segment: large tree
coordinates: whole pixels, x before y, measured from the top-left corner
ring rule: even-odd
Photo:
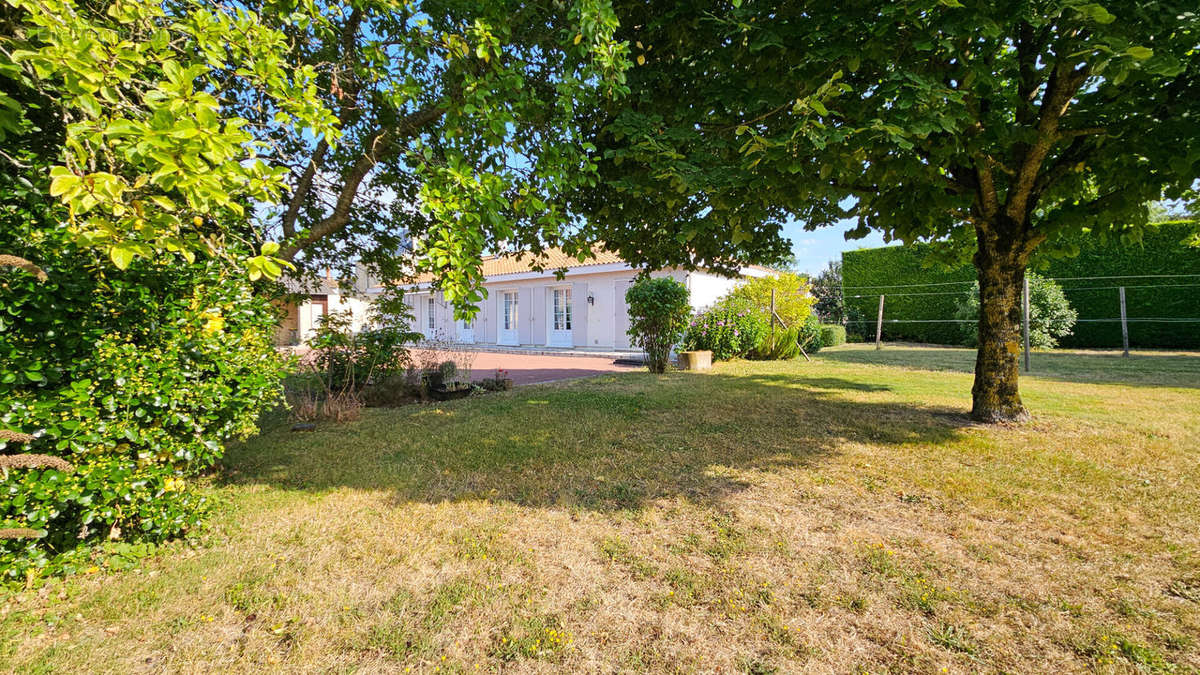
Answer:
[[[606,190],[583,199],[595,219],[629,226],[637,238],[682,222],[681,241],[731,223],[735,245],[746,239],[779,240],[778,223],[794,217],[812,228],[855,217],[858,236],[879,229],[887,239],[952,241],[972,250],[982,294],[972,416],[981,421],[1023,420],[1027,415],[1018,392],[1020,294],[1027,264],[1038,247],[1053,246],[1058,234],[1086,229],[1136,239],[1151,200],[1181,198],[1196,182],[1200,165],[1200,22],[1194,1],[1124,2],[955,0],[779,3],[695,0],[688,2],[621,2],[619,36],[635,44],[630,98],[591,118],[593,133],[607,160],[600,166]]]
[[[589,236],[565,208],[564,192],[595,181],[593,155],[574,122],[578,112],[622,93],[627,48],[611,38],[617,22],[608,0],[524,3],[513,0],[365,0],[328,4],[275,0],[246,3],[154,3],[126,0],[96,6],[67,0],[6,0],[15,8],[13,37],[3,41],[0,75],[21,76],[33,87],[53,94],[68,129],[51,191],[81,217],[80,239],[105,248],[121,266],[136,258],[219,248],[224,222],[238,222],[239,238],[263,248],[252,260],[251,274],[276,274],[285,262],[310,270],[333,266],[349,273],[360,262],[386,280],[399,280],[419,267],[434,272],[449,298],[464,307],[479,300],[479,259],[488,248],[540,249],[557,244],[579,254],[590,252]],[[21,114],[18,106],[0,96],[0,134]]]
[[[266,235],[283,242],[281,256],[307,268],[347,267],[360,261],[384,279],[397,280],[417,268],[432,272],[449,299],[464,309],[481,299],[480,256],[502,248],[539,251],[557,245],[577,254],[587,254],[591,243],[565,208],[564,191],[595,182],[593,153],[574,121],[579,112],[622,94],[627,48],[611,38],[617,21],[607,0],[520,2],[513,0],[359,0],[328,6],[307,29],[293,31],[290,59],[316,69],[319,95],[340,121],[340,137],[332,144],[324,138],[271,137],[275,164],[288,170],[290,193],[286,204],[263,219]],[[237,100],[247,117],[255,113],[254,97]],[[261,10],[265,16],[279,16],[276,2],[266,1]]]

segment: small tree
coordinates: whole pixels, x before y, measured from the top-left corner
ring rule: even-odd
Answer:
[[[829,262],[828,267],[819,274],[813,282],[811,290],[815,300],[814,310],[823,322],[841,324],[845,318],[846,311],[842,286],[842,268],[841,260]]]
[[[665,373],[671,349],[680,339],[687,326],[690,314],[689,293],[686,286],[670,278],[642,279],[633,284],[626,293],[630,322],[628,333],[634,343],[640,346],[647,354],[647,365],[652,373]]]
[[[775,296],[775,313],[790,327],[799,326],[812,314],[813,298],[809,291],[808,280],[791,272],[764,277],[751,279],[734,289],[719,302],[720,306],[739,311],[746,310],[758,315],[769,324],[770,320],[772,290]]]
[[[1033,348],[1052,349],[1058,346],[1058,340],[1071,334],[1078,317],[1077,312],[1071,306],[1059,284],[1033,272],[1027,272],[1030,292],[1030,343]],[[978,343],[979,287],[977,282],[958,306],[956,317],[967,322],[961,324],[965,346],[976,347]]]

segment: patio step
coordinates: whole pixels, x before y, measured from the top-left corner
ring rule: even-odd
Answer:
[[[645,356],[643,352],[631,350],[602,350],[582,348],[526,347],[501,346],[484,344],[456,344],[454,348],[469,351],[528,355],[585,358],[611,358],[617,363],[636,365],[642,365]]]

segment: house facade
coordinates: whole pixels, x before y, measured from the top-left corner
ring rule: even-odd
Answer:
[[[322,316],[335,312],[349,312],[353,330],[358,331],[367,325],[371,299],[365,274],[360,271],[360,275],[351,288],[344,288],[330,272],[316,280],[304,280],[284,279],[288,292],[301,299],[294,302],[281,303],[280,310],[285,313],[276,331],[274,342],[279,346],[293,346],[303,344],[313,337]]]
[[[507,346],[618,350],[633,349],[628,335],[629,317],[624,295],[639,271],[610,252],[596,251],[596,257],[582,263],[556,250],[550,250],[542,264],[548,271],[541,272],[530,269],[531,258],[511,255],[489,257],[482,262],[487,295],[473,321],[454,320],[452,306],[425,278],[407,290],[405,296],[415,316],[415,329],[430,339],[440,339],[469,344]],[[701,270],[693,271],[670,269],[652,273],[651,277],[671,277],[688,287],[691,305],[696,311],[709,306],[747,278],[767,276],[774,272],[760,267],[743,268],[741,278],[729,278]],[[555,271],[565,268],[564,278],[559,279]]]

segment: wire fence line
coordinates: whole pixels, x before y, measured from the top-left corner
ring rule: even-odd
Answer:
[[[1129,324],[1200,324],[1200,317],[1127,316],[1126,291],[1136,290],[1144,292],[1148,289],[1200,289],[1200,283],[1185,283],[1189,280],[1200,279],[1200,274],[1132,274],[1127,275],[1104,275],[1069,277],[1045,277],[1056,282],[1073,282],[1102,281],[1116,282],[1112,285],[1076,286],[1059,286],[1063,292],[1086,292],[1117,291],[1113,310],[1119,309],[1119,316],[1077,318],[1074,323],[1109,324],[1120,324],[1124,355],[1129,356]],[[886,298],[954,296],[963,296],[972,291],[962,286],[977,284],[976,280],[861,286],[842,286],[843,299],[879,298],[878,317],[844,320],[845,325],[875,326],[876,348],[882,348],[882,329],[884,325],[905,324],[978,324],[978,319],[946,318],[888,318],[884,316]],[[1029,347],[1030,315],[1028,278],[1022,290],[1022,328],[1024,336],[1026,369],[1029,370]],[[1144,282],[1161,279],[1163,283]],[[1120,280],[1133,282],[1126,286]],[[952,291],[946,287],[960,287]],[[890,289],[902,289],[891,293]]]
[[[978,323],[977,319],[884,319],[882,323]],[[1158,322],[1177,323],[1200,322],[1200,318],[1134,317],[1129,317],[1123,320],[1129,323],[1140,322]],[[1086,322],[1122,322],[1121,317],[1110,318],[1076,319],[1075,323]],[[848,320],[844,323],[867,324],[872,325],[876,324],[877,320]]]
[[[1077,287],[1061,287],[1062,291],[1088,291],[1130,289],[1185,288],[1200,288],[1200,284],[1149,284],[1145,285],[1117,286]],[[955,295],[959,296],[963,295],[964,291],[943,291],[941,292],[917,292],[885,293],[889,297],[939,296]],[[845,295],[846,298],[863,298],[878,297],[879,293]]]
[[[1124,279],[1155,279],[1178,278],[1200,278],[1200,274],[1169,274],[1165,275],[1121,275],[1099,276],[1065,277],[1045,277],[1046,279],[1060,282],[1065,281],[1086,281]],[[913,284],[881,285],[847,286],[842,286],[843,293],[848,289],[852,290],[925,287],[958,285],[967,284],[976,284],[977,280],[967,280],[963,281],[936,282]],[[1119,285],[1105,288],[1120,288]],[[861,296],[849,296],[853,297],[863,297]]]

